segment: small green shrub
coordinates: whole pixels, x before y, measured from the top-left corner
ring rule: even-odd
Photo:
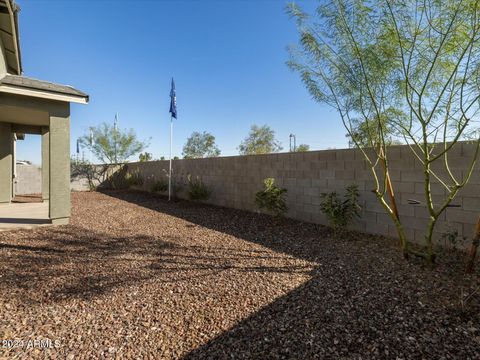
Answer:
[[[276,216],[281,216],[285,214],[288,209],[286,203],[285,196],[287,189],[278,187],[275,183],[275,178],[265,178],[264,181],[265,189],[256,193],[255,202],[257,206],[260,210],[265,210],[270,213]]]
[[[153,186],[151,191],[154,192],[164,192],[168,191],[168,182],[166,182],[162,180],[155,182]]]
[[[458,245],[462,245],[467,239],[467,237],[464,237],[460,236],[458,231],[452,224],[448,223],[447,222],[446,229],[442,234],[441,237],[443,239],[445,248],[451,247],[454,250],[456,250]]]
[[[201,180],[198,176],[193,181],[190,175],[188,175],[188,184],[187,188],[188,198],[193,201],[203,201],[207,200],[210,196],[211,192]]]
[[[336,230],[346,228],[354,218],[359,218],[361,208],[358,201],[359,194],[357,185],[351,185],[346,188],[346,194],[341,198],[336,192],[324,193],[321,194],[322,201],[320,205],[320,209],[327,217],[332,227]]]
[[[179,193],[183,190],[187,183],[183,178],[183,176],[178,175],[180,174],[175,174],[174,170],[172,170],[171,193],[172,197],[176,198]],[[169,180],[169,173],[168,169],[162,169],[163,172],[165,177],[164,183],[165,188],[164,192],[168,192]]]
[[[142,186],[143,184],[143,178],[138,174],[140,173],[137,172],[133,173],[126,173],[125,178],[125,183],[128,188],[132,187],[133,186]]]

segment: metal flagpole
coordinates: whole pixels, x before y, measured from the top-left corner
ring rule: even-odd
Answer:
[[[171,198],[171,194],[172,176],[172,153],[173,133],[173,116],[171,116],[170,136],[170,150],[169,169],[169,186],[168,199],[170,202]]]
[[[168,197],[168,201],[172,200],[171,199],[172,175],[172,158],[173,136],[173,118],[177,119],[176,102],[175,90],[175,86],[173,78],[172,78],[170,95],[171,99],[170,104],[170,111],[171,116],[170,121],[171,119],[170,130],[170,148],[169,171],[169,176]]]

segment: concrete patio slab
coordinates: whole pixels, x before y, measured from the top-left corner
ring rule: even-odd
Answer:
[[[48,201],[45,202],[37,203],[20,203],[0,204],[0,231],[2,231],[23,228],[28,228],[26,229],[42,226],[51,225],[51,222],[48,216],[48,212],[49,208]]]

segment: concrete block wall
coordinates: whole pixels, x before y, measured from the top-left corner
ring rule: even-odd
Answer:
[[[103,186],[110,187],[107,180],[111,177],[115,178],[117,177],[121,178],[124,174],[122,169],[124,169],[124,165],[95,165],[96,169],[92,177],[92,187],[101,187]],[[77,171],[75,166],[76,165],[72,164],[70,178],[70,191],[90,191],[90,185],[87,177],[82,173]]]
[[[42,173],[41,168],[33,165],[16,165],[15,191],[15,195],[38,194],[42,194]]]
[[[396,236],[395,226],[372,192],[374,185],[371,171],[360,150],[354,149],[343,149],[294,153],[286,153],[263,155],[224,157],[204,159],[185,159],[173,161],[173,168],[176,179],[184,182],[188,174],[194,177],[198,176],[213,191],[209,203],[222,206],[253,211],[257,210],[254,204],[255,193],[261,189],[265,178],[274,177],[279,185],[287,189],[288,217],[314,223],[327,224],[327,220],[320,210],[321,193],[335,191],[342,193],[349,184],[358,184],[362,209],[362,218],[353,225],[354,229],[371,233]],[[408,237],[414,241],[422,241],[428,216],[425,204],[422,166],[407,146],[394,146],[389,151],[391,175],[398,204],[400,215]],[[442,233],[449,228],[457,229],[460,236],[471,237],[480,212],[480,163],[473,172],[470,182],[459,194],[453,204],[461,206],[447,209],[437,227],[436,237],[440,238]],[[139,173],[144,180],[143,190],[150,191],[155,181],[167,181],[168,161],[128,163],[128,171]],[[468,162],[474,155],[474,144],[460,143],[451,150],[449,157],[452,173],[456,176],[466,175]],[[445,191],[437,180],[432,186],[434,201],[438,204],[444,197]],[[432,166],[440,177],[448,180],[448,172],[441,166],[441,162]],[[420,205],[408,204],[411,199],[421,201]],[[186,193],[180,193],[179,197],[184,197]]]

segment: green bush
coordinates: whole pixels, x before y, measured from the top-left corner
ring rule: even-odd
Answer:
[[[450,247],[454,250],[456,250],[459,244],[460,245],[461,245],[465,243],[467,239],[467,237],[461,236],[460,235],[458,231],[451,223],[447,223],[446,226],[446,230],[442,233],[441,237],[443,240],[445,249],[449,247]]]
[[[175,198],[176,198],[179,193],[183,190],[187,183],[188,182],[184,181],[183,177],[177,174],[172,170],[171,192],[171,196]],[[169,174],[169,173],[168,169],[162,169],[162,170],[164,174],[164,181],[160,181],[165,185],[160,184],[158,188],[162,188],[164,186],[165,190],[162,191],[168,192]]]
[[[287,189],[276,186],[274,178],[265,178],[264,181],[265,189],[256,193],[255,202],[257,206],[260,210],[265,210],[270,213],[276,216],[281,216],[285,214],[288,209],[286,203],[285,196]]]
[[[132,187],[133,186],[142,186],[143,184],[143,179],[139,174],[138,172],[133,173],[129,173],[127,172],[125,176],[125,183],[128,188]]]
[[[198,176],[193,181],[190,175],[188,175],[188,184],[187,188],[188,198],[193,201],[203,201],[207,200],[210,196],[211,192],[201,180]]]
[[[154,192],[164,192],[168,191],[168,182],[166,182],[162,180],[155,182],[153,186],[151,191]]]
[[[347,190],[342,198],[336,192],[324,193],[321,194],[322,201],[320,205],[320,209],[327,217],[331,225],[335,230],[345,228],[349,225],[354,218],[359,218],[361,208],[358,201],[359,194],[357,185],[351,185],[345,189]]]

